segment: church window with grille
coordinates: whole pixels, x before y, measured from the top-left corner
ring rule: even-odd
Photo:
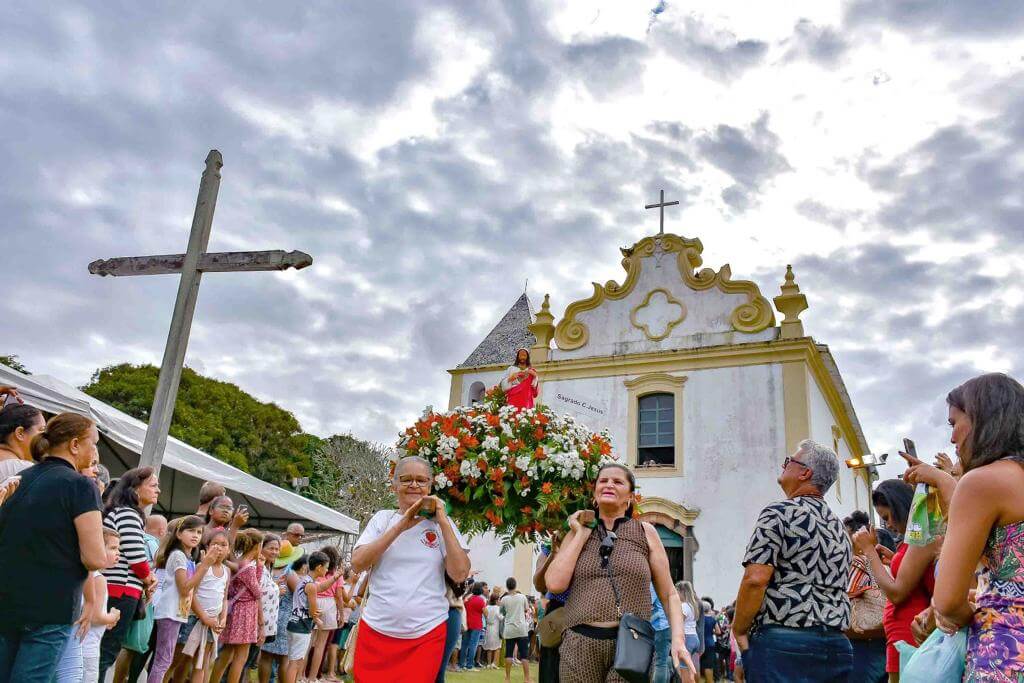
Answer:
[[[638,403],[638,427],[637,462],[640,467],[674,466],[675,462],[675,396],[670,393],[657,393],[640,397]]]

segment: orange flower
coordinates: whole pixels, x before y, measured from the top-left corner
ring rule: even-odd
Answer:
[[[509,441],[507,445],[509,449],[510,453],[516,452],[523,448],[523,443],[518,439],[514,439]]]
[[[504,476],[504,472],[502,468],[498,467],[492,469],[489,476],[492,480],[496,482],[500,482]]]
[[[476,437],[471,435],[463,437],[461,444],[466,448],[474,448],[478,446],[480,442]]]
[[[553,484],[550,482],[544,482],[541,487],[542,493],[547,494],[552,493],[553,488]]]
[[[529,506],[525,506],[520,509],[520,512],[524,514],[525,515],[529,515],[533,513],[533,508]]]
[[[481,457],[477,462],[477,466],[482,473],[487,471],[487,461]]]
[[[500,419],[498,415],[492,414],[488,414],[486,418],[489,425],[493,427],[500,427]]]
[[[546,415],[542,414],[538,415],[538,421],[539,421],[541,425],[546,425],[549,423],[549,419]]]
[[[545,433],[543,427],[538,426],[534,432],[534,437],[538,440],[544,439]]]
[[[419,449],[419,445],[416,439],[411,439],[408,443],[406,447],[407,451],[411,453],[416,453]]]
[[[535,450],[534,454],[534,458],[539,461],[546,460],[547,456],[542,446],[538,446]]]
[[[557,501],[550,501],[547,506],[547,510],[550,512],[557,512],[560,507],[560,503]]]
[[[488,509],[484,515],[493,526],[497,527],[501,525],[501,520],[497,513],[492,509]]]
[[[504,507],[506,503],[505,497],[496,497],[493,501],[494,505],[499,508]]]

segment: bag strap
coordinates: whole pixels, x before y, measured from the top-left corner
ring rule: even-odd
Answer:
[[[609,553],[605,567],[608,577],[612,587],[615,600],[615,604],[617,616],[621,620],[623,615],[621,607],[621,603],[619,591],[612,572],[611,553]],[[602,536],[607,536],[607,531],[603,530],[603,524],[602,527]]]

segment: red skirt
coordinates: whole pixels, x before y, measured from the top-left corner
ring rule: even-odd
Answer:
[[[359,627],[353,665],[353,675],[355,683],[433,683],[436,679],[442,663],[447,627],[447,620],[419,638],[407,639],[391,637],[376,631],[361,619]]]

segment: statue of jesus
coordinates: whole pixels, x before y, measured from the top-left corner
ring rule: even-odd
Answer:
[[[501,387],[505,391],[508,404],[521,409],[534,408],[534,400],[539,392],[539,383],[538,374],[531,364],[529,349],[521,348],[516,351],[514,364],[507,369],[501,383]]]

